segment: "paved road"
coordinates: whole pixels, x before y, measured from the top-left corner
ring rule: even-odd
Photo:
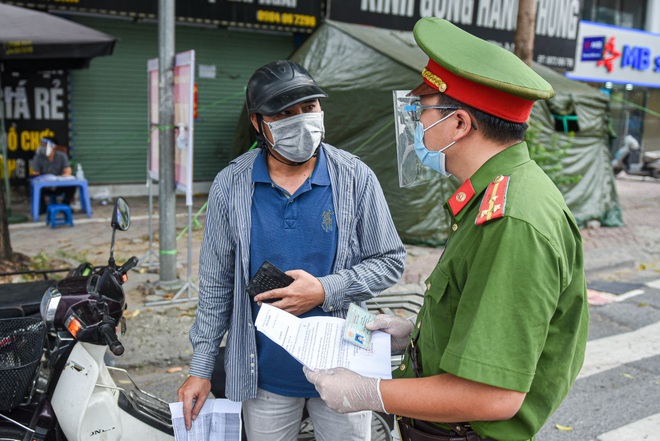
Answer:
[[[591,306],[590,337],[588,343],[585,363],[573,388],[566,399],[540,432],[538,441],[623,441],[660,440],[660,334],[660,274],[656,271],[641,271],[631,279],[625,278],[614,282],[600,281],[596,285],[601,289],[608,289],[612,295],[600,295],[598,299],[606,304]]]
[[[587,359],[581,375],[567,399],[544,427],[539,437],[539,441],[621,441],[660,440],[660,350],[658,340],[660,333],[660,226],[660,181],[645,181],[624,177],[616,180],[625,226],[618,228],[596,228],[582,230],[589,287],[603,294],[594,293],[592,301],[607,304],[591,306],[591,323]],[[128,333],[122,339],[126,347],[126,355],[115,360],[116,366],[127,367],[141,387],[169,401],[176,400],[176,389],[185,379],[191,354],[187,334],[195,314],[196,302],[151,306],[147,302],[162,299],[157,273],[142,268],[143,272],[133,272],[126,286],[128,301]],[[61,227],[53,231],[40,223],[19,224],[10,226],[12,244],[15,251],[44,259],[46,267],[52,261],[73,263],[82,258],[101,265],[108,257],[110,234],[109,226],[110,206],[94,205],[94,216],[88,220],[84,214],[75,214],[75,228]],[[134,222],[129,231],[117,233],[115,256],[120,263],[131,255],[144,257],[149,249],[149,220],[147,198],[129,198]],[[402,280],[393,290],[399,292],[421,292],[422,283],[437,261],[442,250],[409,246],[406,272]],[[192,276],[196,284],[198,252],[202,230],[194,229],[192,233]],[[185,262],[187,237],[184,233],[178,241],[181,260],[178,274],[185,280],[187,272]],[[182,200],[178,200],[177,228],[180,232],[187,224],[187,212]],[[204,204],[204,198],[195,198],[194,212]],[[157,233],[153,250],[157,252]],[[154,228],[158,226],[157,218],[153,218]]]

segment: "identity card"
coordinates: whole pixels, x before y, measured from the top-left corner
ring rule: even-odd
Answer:
[[[348,310],[344,327],[343,338],[353,344],[365,349],[370,349],[371,345],[371,336],[372,332],[366,328],[366,324],[374,320],[375,319],[375,315],[351,302]]]

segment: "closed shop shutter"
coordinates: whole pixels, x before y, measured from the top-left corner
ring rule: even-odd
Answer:
[[[147,114],[147,59],[158,57],[158,24],[75,16],[75,21],[115,36],[119,39],[112,55],[93,59],[89,69],[72,71],[71,80],[72,125],[71,142],[73,161],[83,164],[85,175],[91,184],[124,184],[145,182],[148,139]],[[178,26],[176,30],[176,53],[195,48],[198,92],[198,117],[195,122],[194,157],[194,181],[210,181],[233,158],[232,145],[236,125],[243,108],[245,94],[244,89],[251,74],[256,68],[272,60],[285,58],[293,51],[293,36],[284,34],[267,34],[216,29]],[[198,78],[200,64],[209,73],[215,72],[214,78]]]

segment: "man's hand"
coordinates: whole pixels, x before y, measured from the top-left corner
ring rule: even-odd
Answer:
[[[314,385],[320,396],[333,411],[340,413],[345,413],[370,410],[385,412],[380,391],[380,378],[372,378],[364,377],[354,372],[344,368],[321,369],[313,370],[303,367],[306,378]]]
[[[183,402],[183,411],[186,429],[190,430],[192,425],[192,421],[196,419],[210,392],[211,388],[211,384],[210,380],[192,376],[190,376],[177,391],[178,399],[179,401]]]
[[[378,314],[374,320],[366,324],[366,328],[373,331],[378,330],[388,333],[392,336],[391,343],[392,350],[401,350],[406,348],[409,342],[414,326],[411,321],[394,315]]]
[[[267,299],[281,299],[271,304],[294,315],[298,316],[318,306],[322,305],[325,300],[325,292],[323,287],[319,280],[308,272],[301,270],[292,270],[285,273],[295,280],[289,286],[268,291],[261,293],[254,297],[255,301],[261,302]]]

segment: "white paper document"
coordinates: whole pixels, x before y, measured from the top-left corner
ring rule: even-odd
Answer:
[[[345,319],[333,317],[315,317],[299,318],[287,312],[268,304],[263,303],[255,321],[255,325],[257,329],[286,350],[296,359],[304,365],[313,369],[327,369],[335,367],[344,367],[365,376],[387,379],[391,379],[391,340],[389,334],[379,331],[373,331],[370,349],[364,349],[350,343],[343,339],[342,335]]]
[[[32,180],[39,181],[58,181],[73,180],[77,178],[74,175],[62,176],[51,174],[41,174],[43,175],[39,175],[32,177]]]
[[[190,430],[186,430],[183,412],[183,402],[169,403],[172,416],[173,427],[176,441],[240,441],[242,429],[241,416],[241,403],[231,401],[227,399],[207,399],[198,416],[193,422]]]

